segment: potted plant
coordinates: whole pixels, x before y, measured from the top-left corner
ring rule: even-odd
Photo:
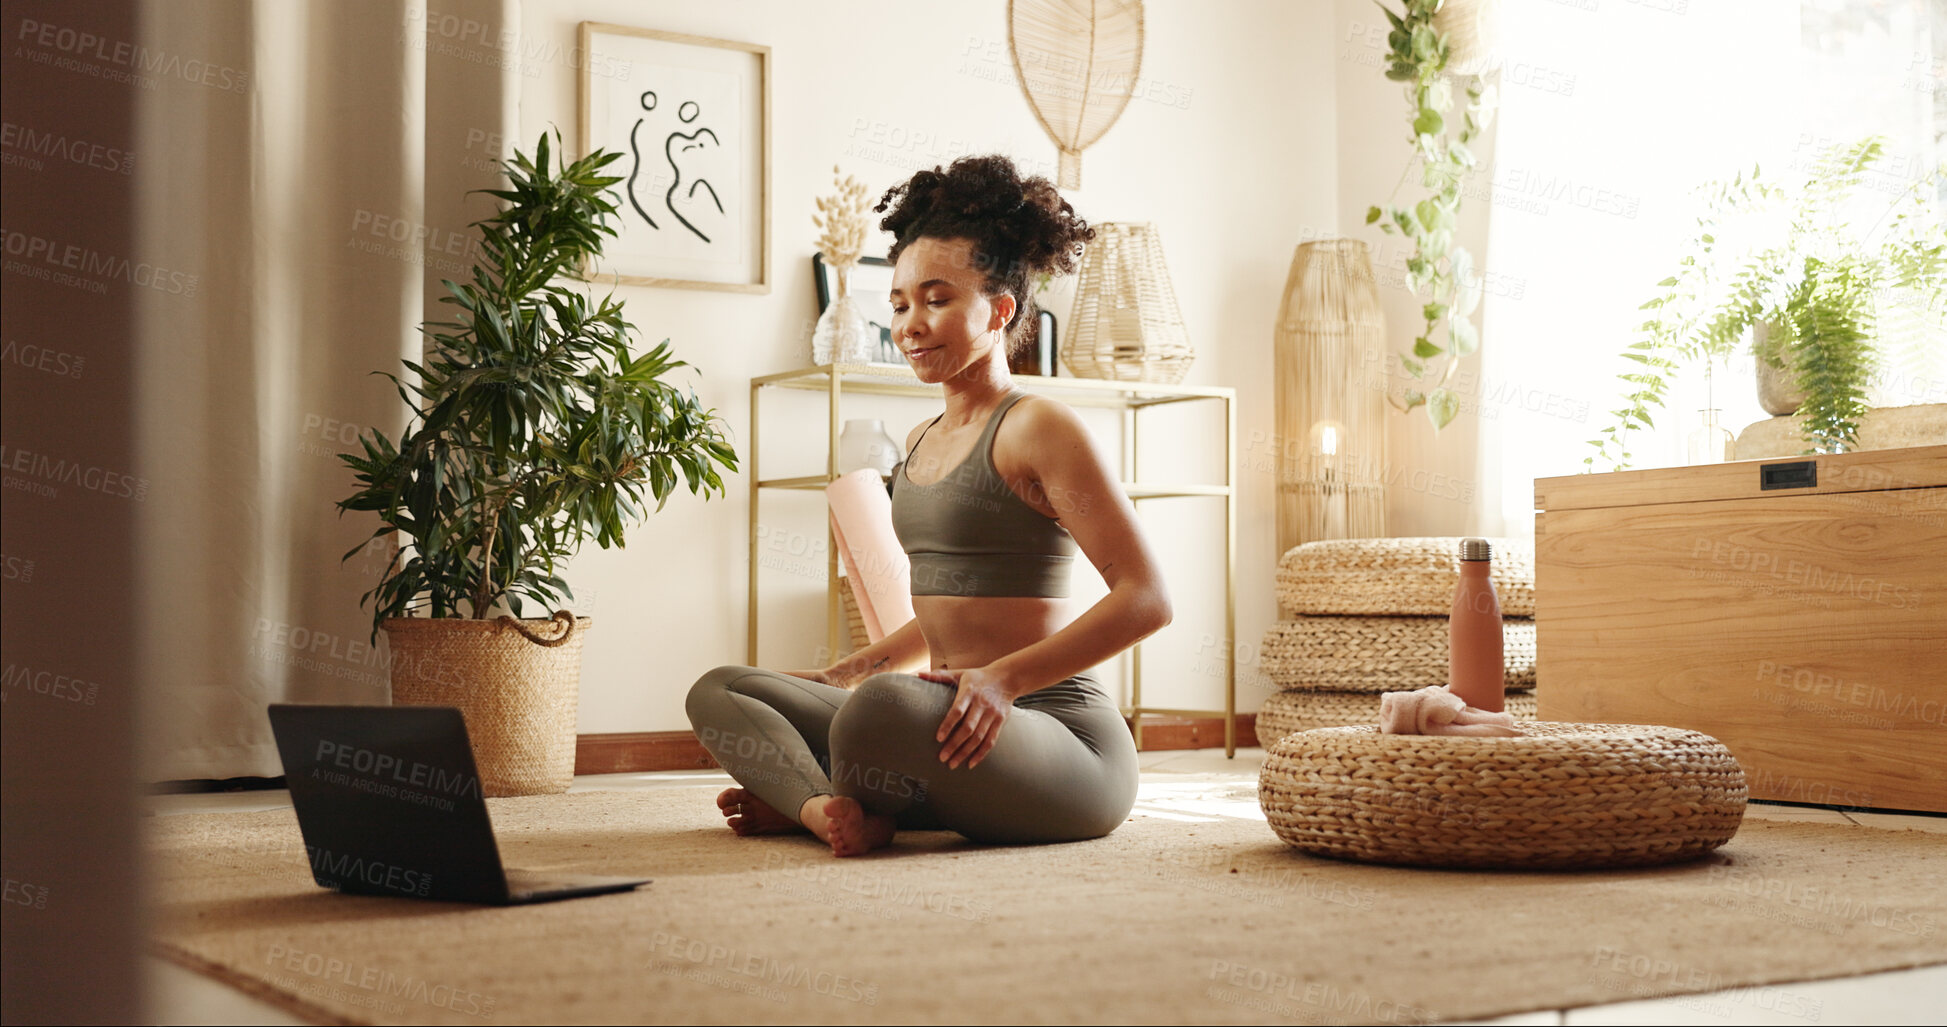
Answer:
[[[1641,305],[1652,314],[1623,355],[1637,365],[1621,377],[1629,389],[1615,425],[1603,429],[1585,466],[1602,459],[1619,468],[1628,466],[1627,438],[1632,429],[1653,427],[1650,409],[1663,406],[1678,359],[1723,359],[1748,342],[1760,368],[1783,373],[1804,395],[1797,412],[1808,452],[1842,452],[1856,444],[1859,418],[1865,413],[1865,387],[1880,358],[1874,331],[1881,301],[1892,290],[1914,290],[1929,309],[1939,309],[1947,296],[1947,237],[1928,193],[1940,174],[1914,182],[1893,205],[1890,216],[1863,223],[1840,213],[1883,152],[1883,139],[1871,136],[1850,146],[1830,148],[1816,163],[1804,184],[1790,191],[1771,184],[1758,171],[1702,186],[1706,206],[1676,274],[1657,283],[1663,292]],[[1782,211],[1786,217],[1772,220],[1774,238],[1733,248],[1727,235],[1750,236],[1765,225],[1762,216]]]
[[[376,429],[359,437],[362,452],[341,454],[358,486],[338,509],[377,513],[380,525],[347,559],[369,546],[397,543],[377,585],[363,596],[390,642],[394,702],[459,706],[464,711],[486,795],[563,792],[572,778],[581,641],[592,621],[557,608],[572,592],[556,571],[590,537],[604,548],[623,545],[626,525],[645,516],[650,496],[659,510],[681,478],[695,494],[723,493],[718,467],[735,470],[736,456],[715,413],[662,379],[685,363],[672,357],[667,340],[642,355],[633,353],[621,302],[608,295],[597,302],[568,285],[599,253],[617,205],[606,192],[619,179],[600,172],[620,154],[600,152],[552,168],[545,133],[531,161],[518,151],[504,167],[509,187],[485,191],[502,200],[500,212],[479,222],[480,254],[468,283],[444,282],[457,318],[421,327],[431,341],[423,362],[405,361],[410,378],[384,372],[414,415],[398,442]],[[547,618],[518,619],[528,601],[556,610]]]
[[[1389,234],[1397,232],[1414,245],[1404,267],[1408,289],[1423,299],[1423,322],[1410,352],[1399,356],[1404,369],[1427,387],[1408,389],[1397,399],[1388,392],[1388,403],[1405,412],[1423,404],[1436,430],[1447,425],[1459,412],[1460,398],[1446,387],[1461,357],[1479,349],[1480,335],[1471,318],[1481,295],[1470,252],[1454,242],[1463,181],[1478,163],[1468,144],[1489,125],[1496,103],[1495,91],[1477,73],[1466,75],[1466,105],[1457,124],[1448,120],[1454,100],[1450,66],[1485,69],[1488,64],[1471,53],[1456,61],[1449,24],[1454,15],[1476,16],[1473,5],[1444,0],[1405,0],[1400,14],[1379,4],[1390,24],[1388,79],[1406,84],[1412,140],[1426,197],[1409,206],[1370,206],[1365,220]],[[1470,30],[1469,42],[1480,42]]]

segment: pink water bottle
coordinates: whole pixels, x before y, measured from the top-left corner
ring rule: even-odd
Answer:
[[[1500,713],[1504,708],[1503,624],[1497,596],[1490,577],[1491,547],[1483,538],[1465,538],[1460,545],[1460,578],[1450,614],[1449,690],[1473,708]]]

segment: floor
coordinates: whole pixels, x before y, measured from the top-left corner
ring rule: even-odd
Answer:
[[[1256,779],[1264,750],[1249,747],[1229,761],[1216,750],[1160,751],[1142,753],[1143,778],[1136,814],[1191,821],[1218,816],[1262,818],[1256,804]],[[1917,969],[1793,984],[1794,1009],[1816,1008],[1815,1023],[1930,1023],[1938,1021],[1940,996],[1947,993],[1947,964]],[[1685,1024],[1764,1024],[1802,1022],[1806,1017],[1771,1009],[1762,988],[1521,1014],[1483,1022],[1512,1025]],[[148,958],[150,1016],[159,1024],[300,1024],[305,1022],[218,982],[154,958]],[[1856,826],[1864,839],[1875,829],[1911,828],[1947,834],[1947,817],[1883,814],[1753,803],[1746,816],[1774,819],[1808,820]],[[288,794],[281,791],[156,795],[148,801],[156,814],[262,810],[288,807]],[[654,788],[731,780],[719,771],[675,771],[659,773],[598,775],[576,778],[573,791]]]

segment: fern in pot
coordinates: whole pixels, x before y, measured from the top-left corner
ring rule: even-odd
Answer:
[[[621,302],[610,296],[596,301],[571,286],[599,254],[617,206],[607,189],[620,179],[601,173],[619,154],[600,152],[550,168],[549,139],[543,134],[532,161],[519,152],[503,163],[509,186],[488,192],[502,201],[500,212],[479,222],[480,256],[467,283],[444,282],[457,317],[421,328],[430,340],[423,362],[406,361],[409,377],[385,373],[414,414],[398,442],[376,429],[360,437],[361,452],[341,454],[358,487],[339,510],[377,513],[380,525],[346,560],[372,545],[393,551],[378,584],[363,597],[390,643],[394,702],[459,706],[465,714],[486,795],[564,792],[572,778],[581,645],[592,620],[558,608],[572,593],[557,571],[590,538],[603,548],[623,546],[625,528],[661,507],[680,482],[705,497],[725,491],[719,469],[735,470],[737,458],[718,417],[664,378],[687,364],[672,357],[667,340],[642,354],[633,352]],[[554,611],[550,617],[522,618],[529,603]]]
[[[1758,172],[1704,185],[1705,210],[1676,273],[1657,284],[1661,292],[1641,305],[1650,316],[1624,354],[1635,366],[1621,377],[1627,387],[1623,407],[1613,412],[1618,420],[1589,443],[1597,450],[1583,462],[1592,470],[1599,458],[1618,468],[1629,466],[1628,438],[1634,430],[1653,428],[1652,411],[1663,406],[1679,359],[1722,360],[1748,343],[1762,379],[1775,376],[1795,387],[1804,397],[1794,408],[1808,453],[1844,452],[1856,445],[1859,421],[1866,411],[1865,389],[1882,356],[1876,332],[1879,312],[1889,293],[1905,292],[1935,315],[1947,307],[1947,237],[1929,192],[1938,184],[1939,172],[1913,183],[1879,220],[1863,223],[1841,212],[1883,153],[1883,140],[1872,136],[1846,147],[1833,147],[1817,161],[1804,185],[1788,191],[1772,184]],[[1754,216],[1783,211],[1775,240],[1752,242]]]

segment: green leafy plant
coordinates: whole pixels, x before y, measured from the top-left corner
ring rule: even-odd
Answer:
[[[1418,381],[1433,375],[1426,388],[1407,389],[1400,398],[1388,395],[1389,402],[1404,412],[1424,404],[1435,428],[1445,427],[1459,411],[1459,397],[1446,387],[1460,358],[1479,349],[1480,335],[1470,318],[1481,296],[1470,253],[1454,241],[1463,180],[1478,162],[1468,145],[1492,118],[1493,92],[1476,74],[1465,84],[1466,106],[1457,127],[1449,119],[1453,103],[1453,81],[1445,73],[1450,54],[1448,42],[1433,21],[1444,0],[1405,0],[1401,14],[1378,3],[1390,23],[1388,79],[1406,84],[1414,149],[1427,195],[1410,206],[1370,206],[1365,220],[1390,234],[1397,232],[1414,245],[1405,267],[1407,288],[1423,300],[1423,323],[1409,353],[1401,354],[1401,365]]]
[[[400,540],[378,584],[362,598],[374,605],[374,635],[387,617],[484,615],[503,600],[519,616],[523,598],[551,607],[572,593],[556,568],[591,537],[604,548],[623,545],[625,526],[646,516],[648,496],[661,508],[681,477],[694,495],[724,492],[718,467],[735,470],[737,457],[713,411],[662,378],[685,363],[672,357],[667,339],[643,355],[632,353],[622,303],[609,295],[597,302],[568,285],[616,233],[608,221],[618,208],[607,189],[620,179],[600,172],[621,155],[601,151],[551,169],[548,136],[541,135],[532,161],[519,152],[503,164],[510,185],[486,192],[503,202],[500,212],[479,222],[481,254],[467,283],[443,282],[457,319],[422,326],[431,343],[423,363],[405,361],[410,378],[383,372],[416,415],[397,443],[376,429],[359,437],[362,452],[340,454],[359,487],[338,509],[375,512],[382,523],[368,540],[344,555],[348,560],[368,546]]]
[[[1583,461],[1592,470],[1599,459],[1618,469],[1629,465],[1628,439],[1634,430],[1654,428],[1651,411],[1663,407],[1678,360],[1724,359],[1751,338],[1754,357],[1789,373],[1806,397],[1799,414],[1809,451],[1840,452],[1855,445],[1859,419],[1865,412],[1865,385],[1879,363],[1874,333],[1880,300],[1889,290],[1914,289],[1928,309],[1939,309],[1947,298],[1947,238],[1929,194],[1939,175],[1916,181],[1894,204],[1889,217],[1864,227],[1839,212],[1883,153],[1883,139],[1870,136],[1849,146],[1829,148],[1816,162],[1804,184],[1790,191],[1763,178],[1759,169],[1699,187],[1704,206],[1674,274],[1658,283],[1659,292],[1639,307],[1651,313],[1622,355],[1635,365],[1620,376],[1626,387],[1623,407],[1611,412],[1619,419],[1589,444],[1597,450]],[[1756,235],[1769,214],[1778,238],[1732,247],[1719,241],[1720,234]]]

